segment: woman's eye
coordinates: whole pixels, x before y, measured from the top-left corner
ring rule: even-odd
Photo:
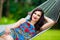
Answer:
[[[40,16],[39,14],[38,16]]]

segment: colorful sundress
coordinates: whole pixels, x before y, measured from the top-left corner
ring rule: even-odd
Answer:
[[[18,27],[19,28],[11,29],[11,33],[10,34],[14,39],[15,40],[27,40],[36,35],[35,28],[32,24],[28,23],[28,21],[25,22]]]

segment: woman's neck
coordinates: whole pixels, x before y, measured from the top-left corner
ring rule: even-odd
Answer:
[[[31,20],[30,22],[33,26],[36,22]]]

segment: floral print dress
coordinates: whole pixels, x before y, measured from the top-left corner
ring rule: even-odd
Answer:
[[[11,29],[11,33],[10,34],[14,39],[15,40],[27,40],[36,35],[35,28],[32,24],[28,23],[28,21],[25,22],[18,27],[19,28]]]

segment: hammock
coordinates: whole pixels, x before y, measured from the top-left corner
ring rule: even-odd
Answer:
[[[59,18],[60,12],[60,2],[59,4],[60,0],[48,0],[46,1],[42,4],[36,7],[36,8],[31,11],[31,12],[37,8],[41,8],[44,12],[45,14],[43,15],[45,15],[53,20],[57,22]],[[2,33],[3,29],[4,31],[6,26],[10,27],[15,24],[9,24],[7,25],[0,25],[1,28],[2,26],[2,31],[0,28],[0,33],[1,31]],[[30,39],[31,40],[36,37],[40,35],[46,31],[51,28],[51,27],[47,29],[37,34],[37,35]],[[27,20],[27,17],[26,18]]]
[[[37,7],[37,8],[41,8],[45,13],[45,17],[46,16],[57,22],[59,18],[60,14],[60,2],[59,4],[60,0],[48,0],[46,1],[42,4]],[[37,35],[30,39],[31,40],[35,38],[40,35],[46,31],[51,28],[51,27],[47,29],[37,34]],[[35,7],[34,11],[36,9]],[[33,11],[32,9],[31,13]]]

